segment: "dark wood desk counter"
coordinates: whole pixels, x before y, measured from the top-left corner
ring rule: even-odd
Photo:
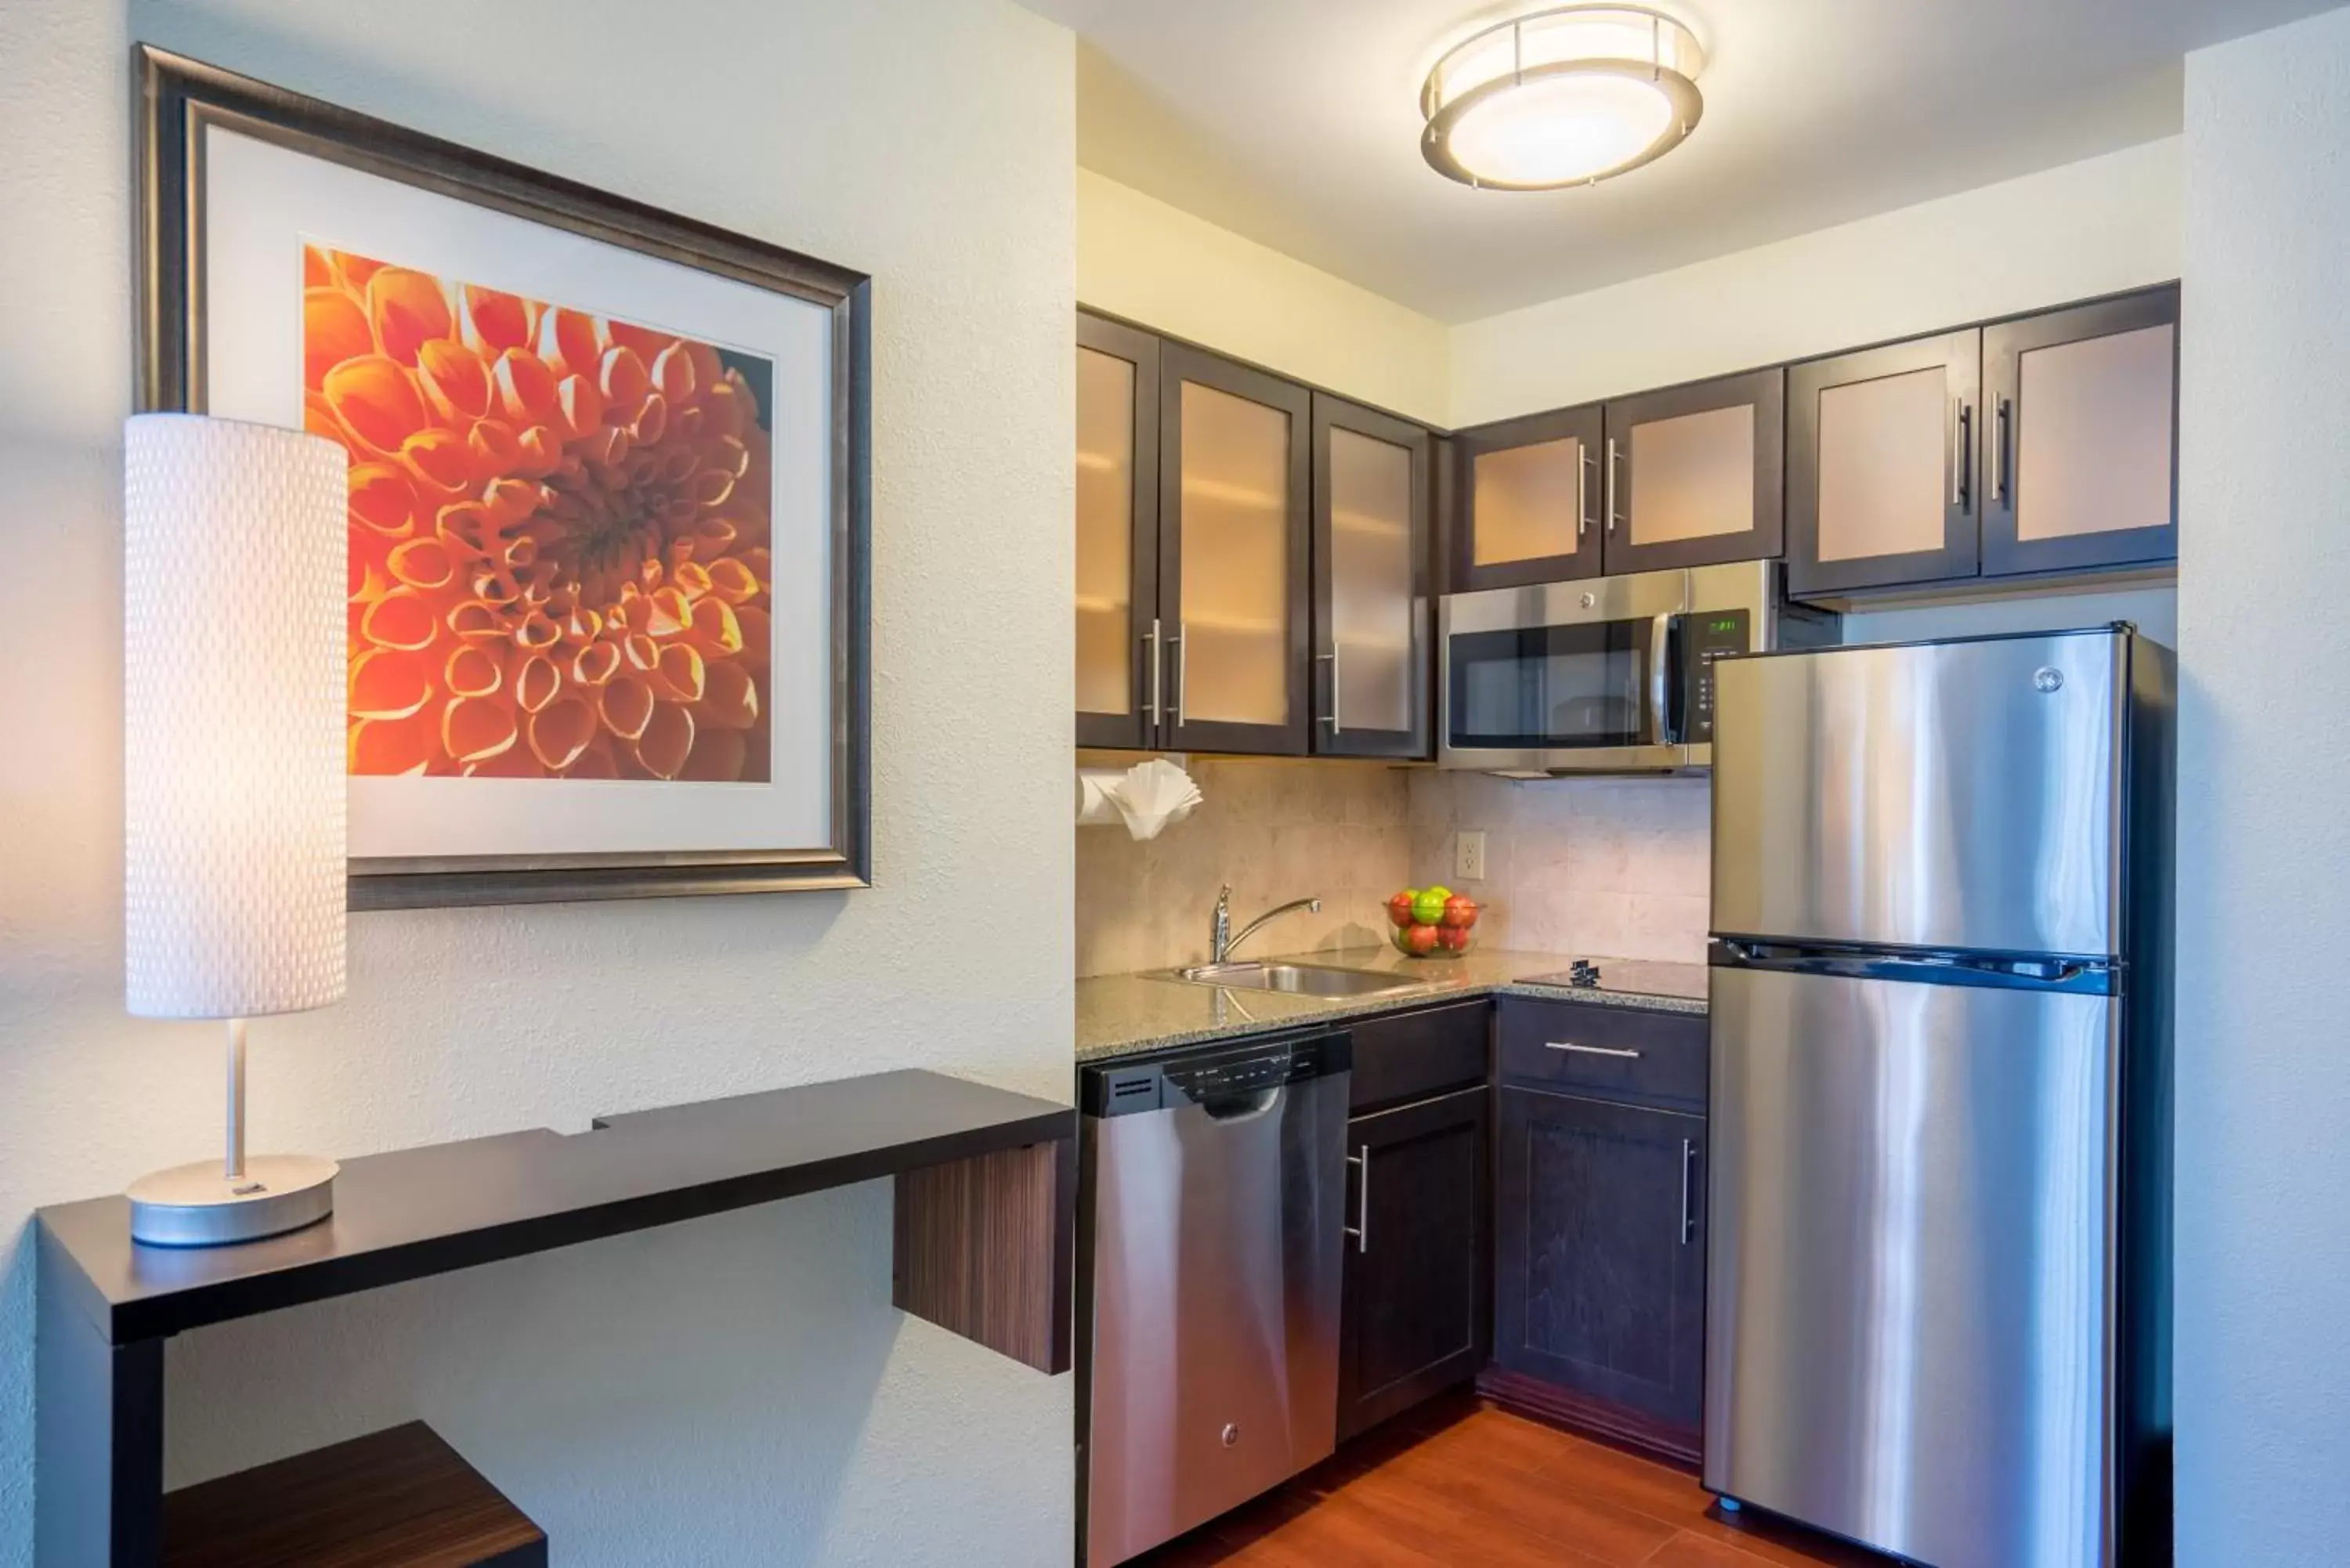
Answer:
[[[162,1339],[187,1329],[880,1178],[897,1178],[894,1304],[1050,1374],[1070,1365],[1076,1115],[1069,1106],[917,1069],[600,1117],[592,1130],[567,1137],[546,1128],[357,1158],[342,1164],[332,1217],[306,1230],[259,1242],[210,1249],[140,1248],[129,1240],[127,1199],[116,1195],[39,1210],[36,1555],[40,1564],[151,1564],[161,1560]]]

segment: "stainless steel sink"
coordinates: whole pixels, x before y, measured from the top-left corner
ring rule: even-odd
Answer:
[[[1328,997],[1349,997],[1414,988],[1422,982],[1411,976],[1331,966],[1280,962],[1231,961],[1223,963],[1196,966],[1172,971],[1170,977],[1203,985]]]

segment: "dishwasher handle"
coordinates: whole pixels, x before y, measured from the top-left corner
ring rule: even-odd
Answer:
[[[1133,1059],[1084,1064],[1078,1074],[1078,1106],[1083,1115],[1096,1119],[1194,1107],[1224,1123],[1253,1119],[1278,1106],[1282,1090],[1352,1072],[1352,1035],[1347,1030],[1305,1032],[1292,1031],[1136,1055]]]
[[[1257,1120],[1271,1113],[1282,1103],[1287,1085],[1275,1085],[1243,1094],[1222,1096],[1196,1102],[1211,1121],[1229,1124],[1240,1124]]]

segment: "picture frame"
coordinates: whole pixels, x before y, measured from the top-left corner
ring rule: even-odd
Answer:
[[[354,559],[351,906],[356,910],[870,886],[870,278],[867,275],[140,44],[136,49],[139,167],[138,404],[337,432],[404,498],[390,571]],[[473,466],[432,494],[430,454],[465,452],[459,433],[367,426],[382,403],[336,400],[372,374],[400,400],[446,361],[493,401],[445,422],[472,421]],[[492,543],[529,570],[502,574],[452,519],[483,473],[541,499]],[[374,339],[336,363],[331,327],[281,322],[316,295],[328,322],[376,308]],[[658,418],[632,351],[695,388],[692,417]],[[378,281],[438,284],[419,296],[440,339],[425,345]],[[364,591],[400,598],[401,634],[363,648]],[[369,254],[341,247],[330,214],[364,213]],[[405,676],[425,695],[362,699],[363,688]],[[539,336],[491,360],[509,317]],[[525,295],[503,275],[556,280]]]

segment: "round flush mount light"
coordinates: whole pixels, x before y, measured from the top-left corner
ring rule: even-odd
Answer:
[[[1702,101],[1694,81],[1703,68],[1703,52],[1688,26],[1659,12],[1636,5],[1575,5],[1544,10],[1482,29],[1447,50],[1431,70],[1422,89],[1423,153],[1430,166],[1451,178],[1481,188],[1528,191],[1596,182],[1648,163],[1685,140],[1701,115]]]

